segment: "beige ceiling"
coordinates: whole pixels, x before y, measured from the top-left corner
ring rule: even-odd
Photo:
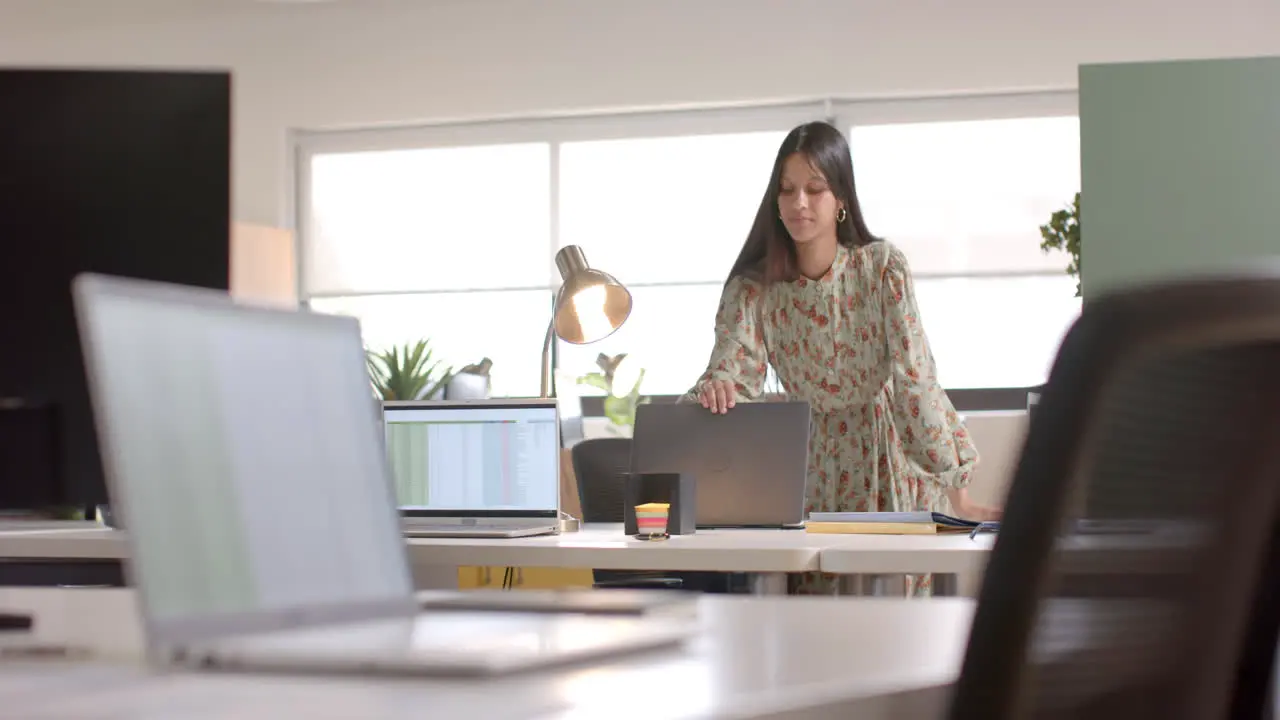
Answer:
[[[395,5],[399,0],[0,0],[0,35],[10,35],[81,29],[95,26],[148,23],[190,22],[204,19],[277,15],[283,13],[322,12],[334,7]]]

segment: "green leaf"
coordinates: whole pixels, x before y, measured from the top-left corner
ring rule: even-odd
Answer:
[[[397,346],[378,352],[366,351],[366,364],[375,395],[385,400],[415,400],[428,398],[446,384],[451,376],[451,369],[439,361],[432,361],[432,352],[428,340],[420,340],[415,343]]]
[[[620,397],[612,393],[611,383],[612,379],[600,373],[593,373],[579,378],[579,384],[587,384],[600,388],[607,393],[603,400],[603,408],[605,416],[612,424],[623,427],[634,425],[637,407],[648,402],[648,398],[641,398],[640,390],[646,371],[642,368],[637,372],[637,378],[635,383],[626,395]]]
[[[1081,193],[1077,192],[1070,206],[1055,212],[1050,216],[1049,222],[1039,228],[1041,239],[1040,248],[1046,253],[1056,250],[1065,251],[1070,257],[1070,261],[1065,270],[1067,274],[1077,279],[1076,296],[1081,296],[1082,292],[1080,281],[1080,264],[1081,242],[1080,223]]]
[[[610,395],[603,399],[603,409],[606,416],[614,425],[625,426],[634,425],[636,409],[636,404],[632,398],[620,398]]]
[[[603,373],[590,373],[578,378],[578,384],[597,388],[608,393],[610,389],[608,380]]]
[[[628,393],[627,397],[635,399],[640,397],[640,389],[644,379],[645,371],[642,367],[637,374],[637,378],[635,383]]]

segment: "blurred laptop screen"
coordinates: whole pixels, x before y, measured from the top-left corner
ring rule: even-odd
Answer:
[[[236,307],[219,294],[125,281],[79,284],[77,299],[113,505],[118,506],[133,544],[134,566],[149,611],[157,620],[377,600],[408,595],[412,586],[371,400],[358,325],[351,319]]]

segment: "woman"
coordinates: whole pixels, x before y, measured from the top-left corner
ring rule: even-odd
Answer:
[[[936,366],[921,325],[906,257],[897,247],[870,234],[857,201],[849,145],[837,128],[817,121],[796,128],[784,140],[752,228],[725,285],[716,321],[716,344],[706,372],[688,396],[715,413],[729,412],[739,400],[752,401],[761,397],[768,366],[772,366],[788,396],[809,401],[813,410],[810,458],[805,511],[941,511],[977,520],[997,519],[999,511],[972,503],[966,489],[979,455],[937,377]],[[798,592],[831,592],[834,578],[815,575],[795,579]],[[928,577],[909,580],[912,594],[929,594]]]

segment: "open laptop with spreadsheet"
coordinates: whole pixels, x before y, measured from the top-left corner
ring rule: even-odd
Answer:
[[[694,631],[689,618],[419,611],[366,367],[358,321],[351,318],[237,305],[223,292],[82,274],[75,280],[74,297],[93,411],[112,507],[127,527],[129,584],[136,589],[149,654],[156,663],[187,668],[371,674],[476,675],[500,673],[678,644]]]
[[[401,401],[384,403],[383,414],[386,447],[405,534],[411,537],[523,537],[558,532],[560,447],[556,399],[497,399],[469,401]]]

